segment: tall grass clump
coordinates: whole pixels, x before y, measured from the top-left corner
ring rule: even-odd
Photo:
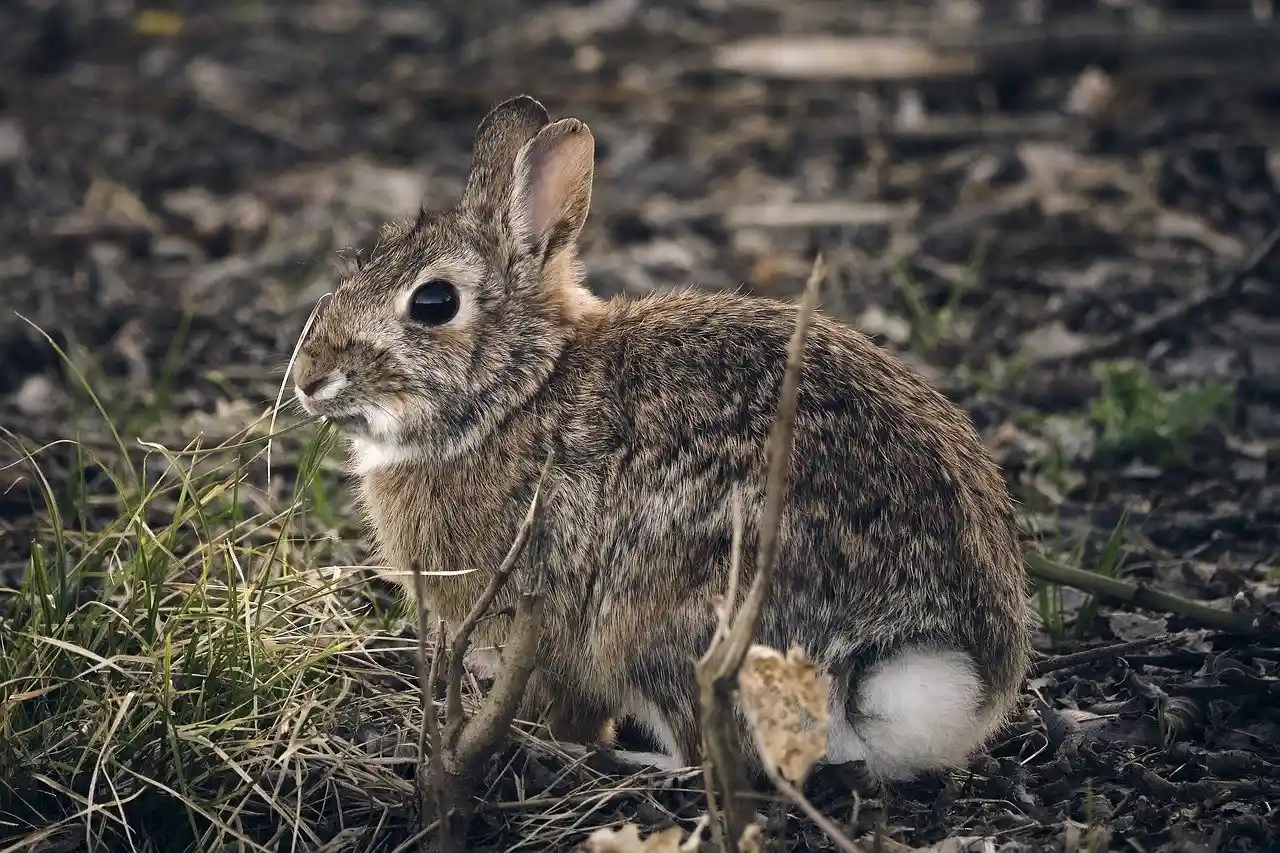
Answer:
[[[269,437],[262,419],[215,442],[193,441],[177,450],[117,428],[86,382],[83,389],[97,416],[97,428],[37,448],[15,434],[4,434],[6,463],[19,467],[34,499],[38,528],[19,588],[0,591],[0,849],[149,850],[376,849],[414,823],[414,740],[422,710],[413,682],[412,641],[398,638],[387,621],[372,619],[354,591],[359,575],[332,564],[332,537],[305,511],[313,496],[329,497],[325,471],[332,437],[323,431],[306,441],[289,428]],[[294,482],[278,490],[260,475],[269,438]]]

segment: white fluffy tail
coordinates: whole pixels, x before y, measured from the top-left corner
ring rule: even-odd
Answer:
[[[849,721],[843,691],[836,689],[832,693],[827,762],[835,765],[862,759],[870,773],[882,779],[905,780],[923,771],[963,766],[971,752],[985,739],[991,727],[990,715],[983,712],[983,687],[970,656],[962,652],[919,649],[909,649],[881,661],[852,687],[857,690],[857,717]]]

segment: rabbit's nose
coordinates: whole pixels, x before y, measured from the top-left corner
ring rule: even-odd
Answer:
[[[306,396],[314,396],[326,386],[331,383],[334,378],[333,373],[329,373],[313,377],[301,377],[298,386],[299,390]]]

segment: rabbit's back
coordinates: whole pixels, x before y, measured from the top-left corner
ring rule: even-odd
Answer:
[[[950,649],[970,655],[998,717],[1023,675],[1028,653],[1024,579],[1011,501],[1001,476],[965,414],[894,357],[849,327],[818,316],[811,327],[797,398],[793,448],[774,586],[761,618],[760,641],[782,648],[798,642],[816,659],[851,679],[897,650],[915,647]],[[731,496],[736,490],[743,500],[749,545],[761,510],[767,445],[796,316],[794,305],[725,295],[680,293],[611,302],[587,324],[564,359],[563,411],[555,416],[567,467],[577,472],[576,511],[590,525],[597,555],[579,611],[582,636],[604,666],[614,665],[632,683],[687,679],[686,666],[704,651],[714,623],[708,599],[724,589],[731,546]],[[749,546],[743,589],[753,567]]]

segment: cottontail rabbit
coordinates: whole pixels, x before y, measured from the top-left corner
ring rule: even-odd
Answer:
[[[448,574],[427,577],[428,608],[454,626],[466,615],[500,563],[527,510],[548,451],[555,456],[528,556],[548,572],[544,622],[525,712],[539,710],[559,739],[594,741],[610,720],[630,717],[651,733],[664,752],[623,756],[659,766],[685,766],[699,759],[699,703],[694,666],[714,632],[712,597],[726,590],[733,492],[742,495],[749,555],[762,500],[766,448],[797,309],[777,300],[691,291],[601,300],[588,291],[575,249],[592,194],[594,138],[585,124],[571,117],[552,122],[541,103],[522,95],[494,107],[479,126],[463,195],[453,208],[385,228],[378,246],[317,311],[294,364],[297,399],[309,414],[330,419],[349,437],[351,468],[384,560],[412,595],[411,562]],[[1018,695],[1029,653],[1029,611],[1010,495],[967,417],[905,365],[852,328],[815,315],[798,390],[792,460],[774,583],[761,615],[757,641],[782,649],[798,643],[833,676],[829,763],[860,761],[880,779],[907,779],[920,771],[958,766],[1006,718]],[[501,643],[510,621],[490,619],[474,635],[479,642]]]

